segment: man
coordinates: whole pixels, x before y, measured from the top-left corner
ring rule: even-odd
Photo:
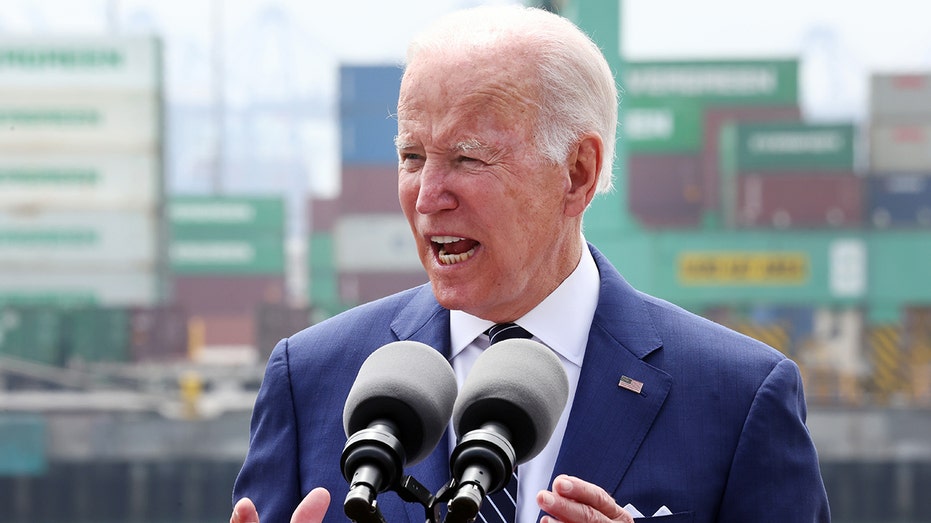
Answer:
[[[569,378],[570,400],[549,444],[540,455],[521,467],[517,521],[633,521],[632,515],[660,521],[721,522],[829,521],[828,508],[815,450],[805,425],[805,407],[798,367],[773,349],[631,288],[582,234],[582,215],[597,191],[609,190],[617,114],[616,90],[611,72],[597,47],[569,21],[540,10],[503,6],[462,11],[442,19],[410,45],[398,105],[399,198],[431,284],[361,306],[281,341],[272,354],[254,412],[250,451],[235,486],[233,522],[261,521],[321,521],[331,494],[341,501],[349,488],[340,471],[339,458],[345,439],[340,418],[345,399],[362,362],[373,350],[395,340],[415,340],[434,347],[450,360],[461,383],[476,355],[489,344],[485,331],[495,323],[515,322],[559,355]],[[427,459],[406,471],[434,492],[449,479],[449,445],[441,443]],[[385,492],[377,500],[387,522],[423,522],[423,508]],[[341,507],[329,507],[326,520],[345,521]]]

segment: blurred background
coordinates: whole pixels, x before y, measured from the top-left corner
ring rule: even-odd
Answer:
[[[205,522],[229,519],[231,485],[247,449],[250,412],[268,354],[279,339],[350,307],[426,281],[396,197],[395,112],[405,43],[423,24],[449,10],[490,2],[450,0],[304,2],[296,0],[4,0],[0,7],[0,501],[5,521],[28,523]],[[811,431],[818,447],[835,522],[931,522],[931,255],[931,6],[922,0],[749,2],[736,0],[556,0],[534,3],[572,18],[602,46],[623,90],[616,192],[597,198],[586,216],[586,234],[637,287],[769,343],[799,363],[805,381]]]

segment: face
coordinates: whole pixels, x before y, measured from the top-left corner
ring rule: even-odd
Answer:
[[[494,322],[513,321],[532,309],[560,284],[577,265],[581,251],[580,223],[582,211],[571,201],[572,183],[566,163],[554,164],[543,157],[534,146],[534,129],[537,119],[529,71],[518,62],[509,63],[500,54],[488,59],[479,56],[453,57],[420,57],[408,66],[402,83],[398,114],[399,199],[415,238],[420,257],[438,300],[445,308],[462,310]]]

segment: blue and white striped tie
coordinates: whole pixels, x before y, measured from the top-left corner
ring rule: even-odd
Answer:
[[[516,503],[518,491],[518,479],[516,468],[505,488],[486,497],[481,505],[478,519],[486,523],[514,523],[516,519]],[[528,339],[532,338],[532,334],[514,323],[495,324],[486,332],[490,340],[490,345],[507,339],[520,338]]]

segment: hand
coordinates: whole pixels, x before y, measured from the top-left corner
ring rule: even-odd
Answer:
[[[321,523],[330,503],[330,496],[328,491],[321,486],[312,490],[301,502],[295,510],[291,519],[291,523]],[[242,498],[236,504],[230,519],[230,523],[259,523],[259,517],[253,502],[248,498]]]
[[[632,515],[618,505],[610,495],[598,486],[575,477],[564,475],[560,475],[553,480],[552,491],[540,491],[536,497],[539,507],[548,514],[541,519],[541,523],[571,522],[576,523],[612,522],[621,523],[634,523]]]

